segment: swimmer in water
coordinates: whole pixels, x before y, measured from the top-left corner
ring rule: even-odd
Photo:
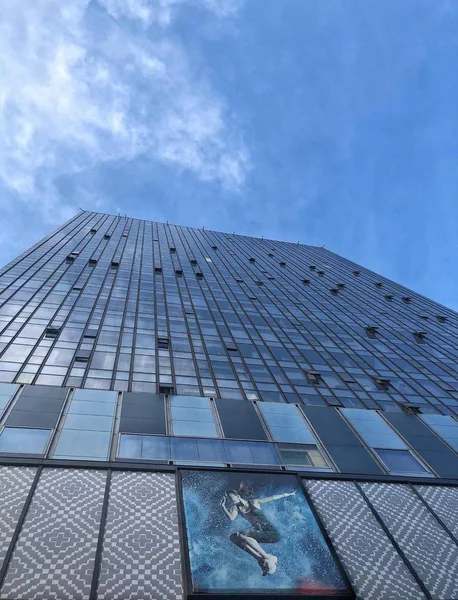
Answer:
[[[277,556],[268,553],[262,548],[261,543],[279,543],[281,535],[277,528],[270,521],[261,508],[262,504],[294,495],[295,491],[284,493],[263,498],[254,498],[252,489],[243,481],[238,490],[227,490],[221,502],[221,506],[225,515],[233,522],[239,515],[251,524],[251,529],[230,534],[229,539],[240,548],[255,558],[261,568],[263,576],[273,574],[277,568]],[[229,501],[233,504],[231,508],[226,507]]]

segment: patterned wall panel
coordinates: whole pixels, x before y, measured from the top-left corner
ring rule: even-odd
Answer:
[[[105,600],[179,600],[182,596],[180,564],[180,548],[174,475],[154,473],[118,472],[113,474],[111,486],[98,592],[98,598]]]
[[[324,481],[307,481],[306,486],[327,530],[333,544],[360,599],[365,600],[420,600],[426,598],[409,571],[371,512],[368,506],[354,484],[350,482]]]
[[[435,486],[415,486],[416,490],[421,494],[428,504],[449,529],[454,536],[458,538],[458,488]]]
[[[69,469],[45,469],[41,476],[10,563],[0,594],[2,598],[36,600],[83,600],[89,596],[101,516],[106,474],[100,471]]]
[[[362,488],[418,574],[433,598],[443,600],[449,600],[458,598],[458,548],[445,531],[438,523],[423,504],[407,486],[394,484],[363,483]]]
[[[0,467],[0,569],[2,565],[16,526],[23,508],[34,477],[36,472],[36,468],[8,467]]]

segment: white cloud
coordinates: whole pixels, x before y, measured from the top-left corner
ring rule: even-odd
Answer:
[[[58,221],[70,210],[55,188],[59,177],[72,175],[110,161],[128,161],[140,155],[193,173],[203,181],[218,181],[224,186],[236,189],[243,183],[249,164],[249,158],[236,126],[230,119],[224,100],[192,65],[185,48],[174,30],[174,20],[185,4],[209,11],[216,20],[234,18],[240,5],[239,0],[100,0],[3,0],[0,9],[0,184],[25,202],[36,205],[47,219]]]

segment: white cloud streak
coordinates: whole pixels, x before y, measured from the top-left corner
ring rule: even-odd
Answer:
[[[236,125],[231,120],[224,100],[212,87],[211,82],[195,68],[174,28],[175,20],[185,5],[207,11],[218,21],[234,18],[240,6],[238,0],[22,0],[3,0],[0,7],[0,182],[15,198],[40,209],[42,216],[50,221],[60,221],[71,210],[57,191],[56,183],[62,177],[71,176],[111,161],[129,161],[139,156],[190,172],[203,181],[217,181],[229,189],[238,189],[243,183],[249,168],[249,156]]]

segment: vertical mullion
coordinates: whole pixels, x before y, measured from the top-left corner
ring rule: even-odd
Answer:
[[[107,474],[102,509],[97,545],[94,563],[94,567],[90,593],[89,600],[96,600],[100,573],[104,538],[108,511],[109,497],[111,484],[112,470],[108,469]]]

